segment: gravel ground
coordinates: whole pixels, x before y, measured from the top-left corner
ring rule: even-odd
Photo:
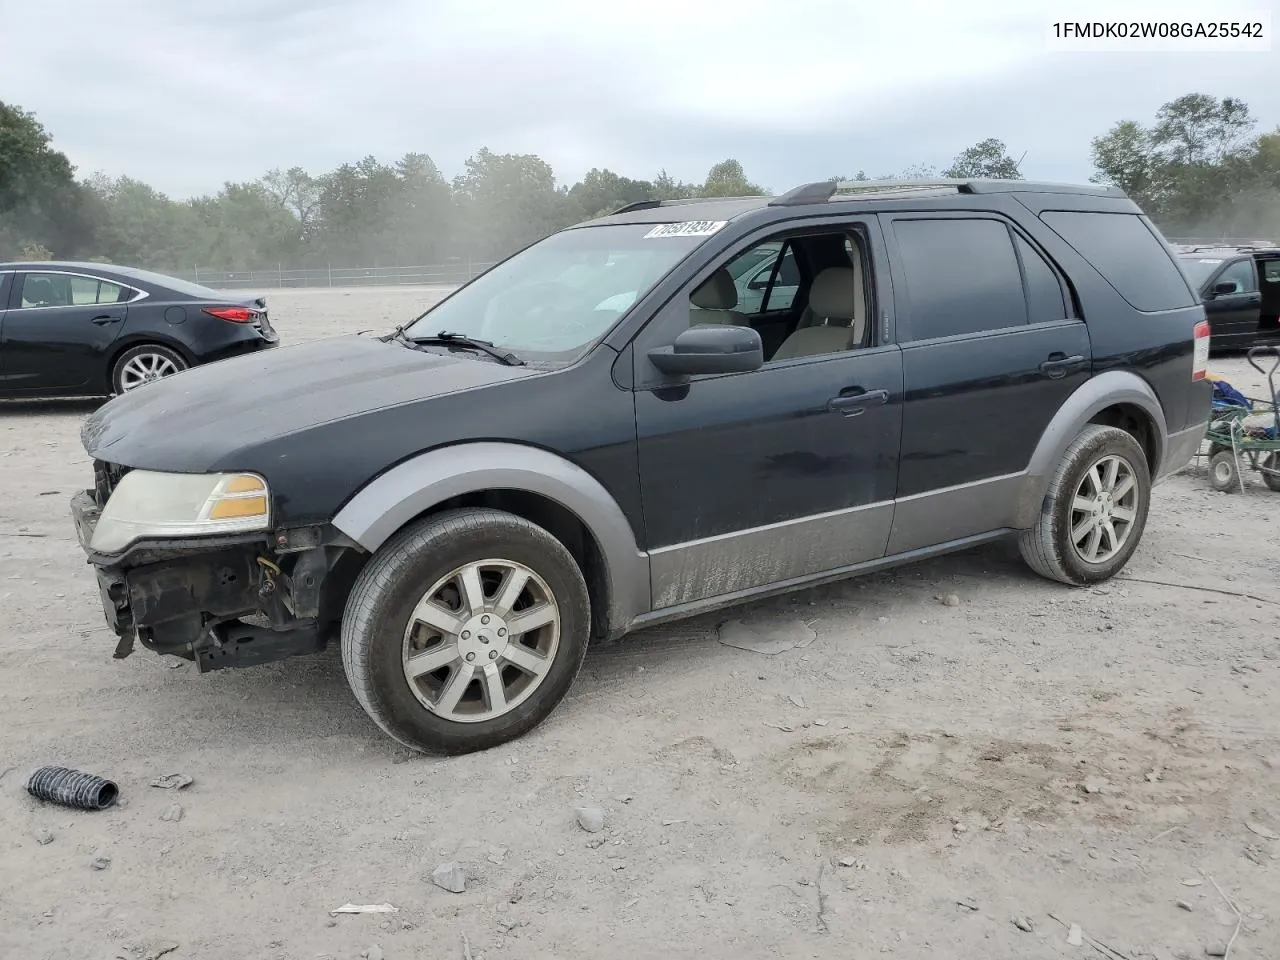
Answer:
[[[7,614],[0,638],[0,956],[56,960],[402,958],[790,957],[1042,958],[1098,956],[1195,959],[1227,946],[1238,960],[1280,957],[1280,499],[1252,476],[1246,494],[1214,494],[1199,462],[1158,489],[1144,542],[1120,580],[1077,591],[1036,579],[1003,544],[637,634],[593,649],[571,695],[547,723],[521,741],[483,754],[448,760],[412,756],[376,731],[348,693],[337,652],[208,677],[144,651],[115,662],[92,576],[72,538],[66,500],[90,479],[77,428],[92,404],[0,406],[0,597]],[[275,322],[288,343],[407,320],[439,292],[397,289],[269,294]],[[42,763],[61,763],[115,778],[124,801],[106,812],[84,813],[38,804],[22,791],[26,773]],[[813,643],[768,657],[719,643],[718,622],[743,617],[765,630],[812,629]],[[1213,366],[1256,397],[1262,380],[1234,358]],[[434,869],[456,861],[467,887],[456,894],[432,883]],[[345,903],[395,905],[394,914],[330,916]],[[576,807],[600,807],[604,829],[589,833],[577,824]],[[184,790],[155,789],[149,781],[176,772],[194,779]],[[1084,947],[1070,945],[1069,925],[1083,927]]]

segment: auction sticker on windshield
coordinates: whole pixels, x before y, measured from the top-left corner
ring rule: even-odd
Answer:
[[[666,237],[703,237],[712,235],[724,227],[728,221],[690,221],[684,222],[662,224],[654,228],[644,235],[644,239]]]

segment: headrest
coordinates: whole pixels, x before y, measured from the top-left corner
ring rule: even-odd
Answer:
[[[693,305],[699,308],[709,310],[733,310],[738,302],[737,291],[732,278],[725,268],[720,268],[691,293],[690,298]]]
[[[857,291],[856,275],[853,267],[831,267],[823,270],[816,276],[812,284],[808,304],[815,315],[829,319],[851,320],[857,315],[855,302]]]

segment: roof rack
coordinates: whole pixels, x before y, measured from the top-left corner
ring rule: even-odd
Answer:
[[[842,191],[881,195],[885,194],[908,195],[941,190],[967,194],[986,194],[1015,192],[1038,193],[1065,193],[1124,198],[1126,194],[1118,187],[1102,185],[1087,185],[1013,180],[954,178],[932,178],[911,180],[884,179],[880,180],[826,181],[803,184],[770,201],[771,206],[794,206],[828,202],[834,199],[853,199],[848,195],[836,197]]]
[[[610,215],[615,215],[640,210],[656,208],[662,205],[663,201],[659,199],[648,199],[629,203],[615,210],[611,211]]]

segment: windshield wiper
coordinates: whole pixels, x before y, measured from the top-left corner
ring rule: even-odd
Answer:
[[[391,334],[413,344],[453,344],[478,350],[496,359],[506,365],[514,366],[525,365],[525,361],[513,352],[496,347],[492,342],[473,338],[456,332],[442,331],[434,335],[410,337],[400,327]]]

